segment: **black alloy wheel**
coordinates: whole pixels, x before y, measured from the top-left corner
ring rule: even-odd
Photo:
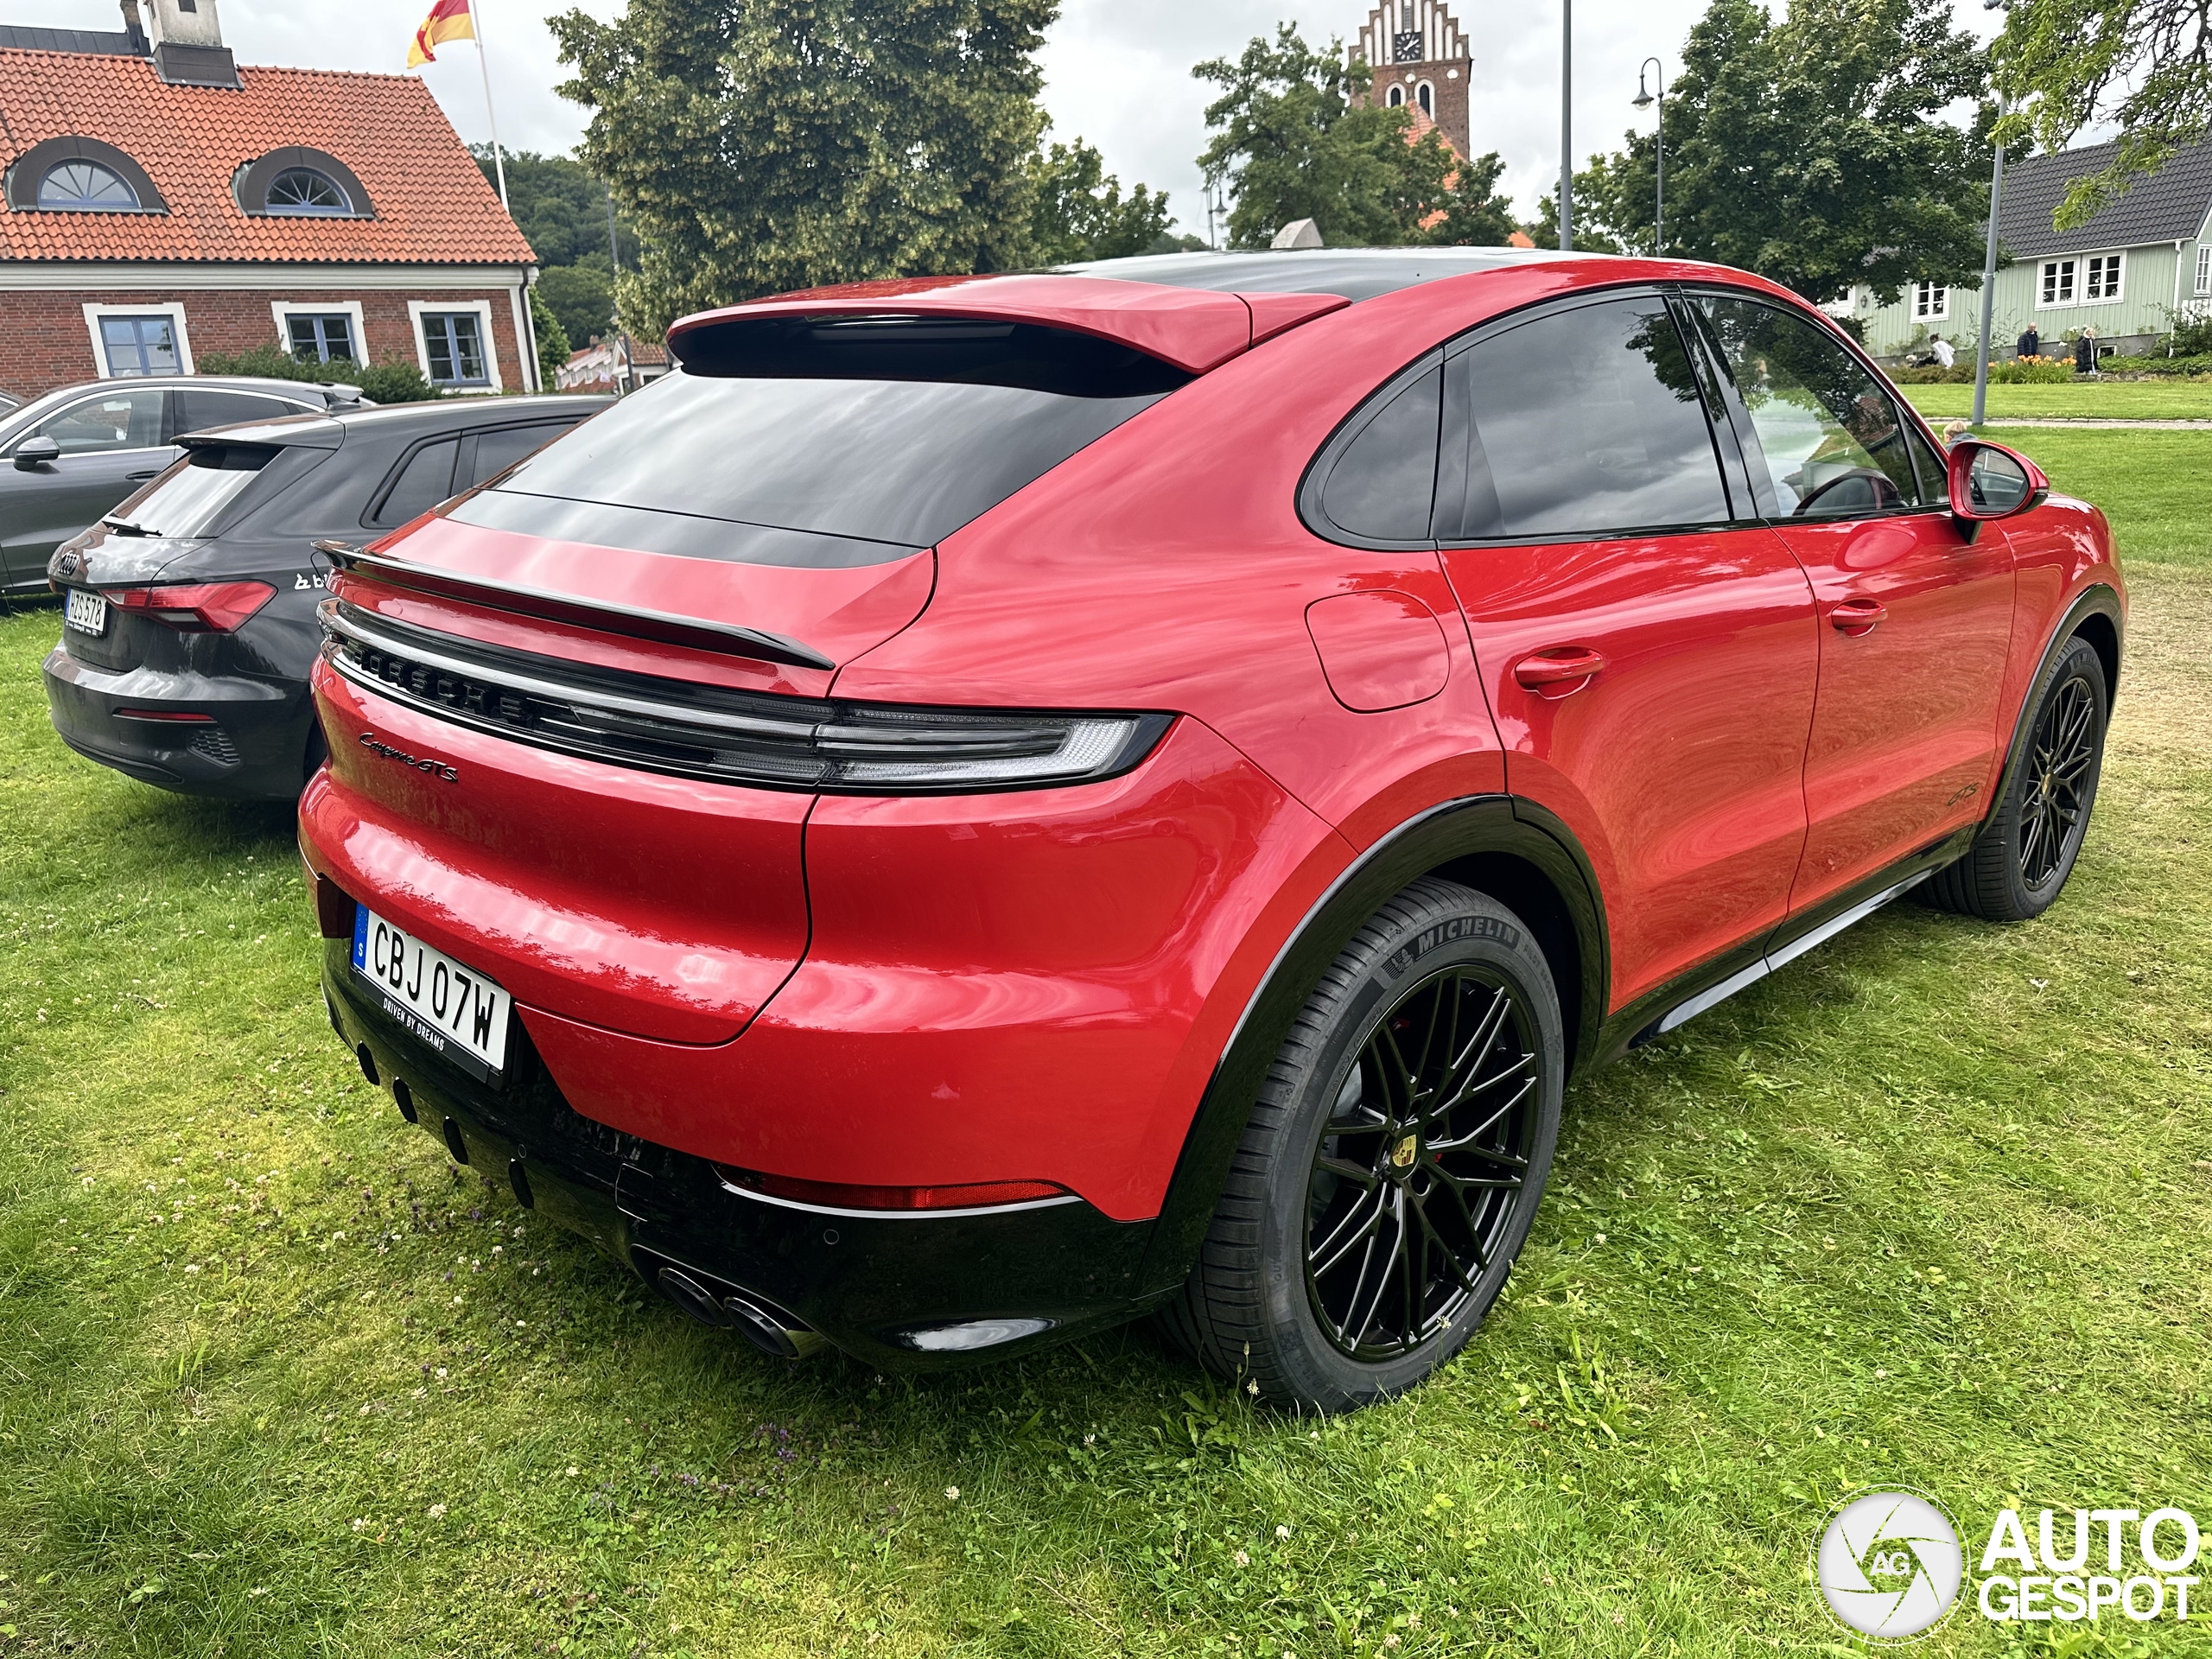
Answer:
[[[2058,897],[2073,869],[2086,835],[2100,779],[2109,708],[2105,668],[2093,646],[2077,636],[2059,651],[2025,716],[2026,744],[2004,794],[1969,852],[1916,889],[1930,905],[1997,921],[2023,921],[2038,915]]]
[[[1368,1364],[1408,1353],[1450,1326],[1479,1291],[1479,1280],[1507,1244],[1525,1188],[1536,1126],[1537,1056],[1530,1019],[1502,976],[1475,968],[1442,969],[1408,990],[1375,1026],[1343,1085],[1314,1154],[1307,1209],[1305,1276],[1315,1313],[1332,1344],[1346,1357]]]
[[[1389,1397],[1421,1381],[1464,1346],[1502,1290],[1547,1179],[1558,1128],[1565,1070],[1563,1025],[1549,964],[1522,921],[1491,898],[1452,882],[1425,877],[1388,901],[1345,944],[1308,997],[1263,1082],[1198,1260],[1180,1295],[1159,1317],[1173,1339],[1209,1368],[1279,1403],[1337,1412]]]

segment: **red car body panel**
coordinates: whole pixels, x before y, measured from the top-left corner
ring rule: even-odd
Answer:
[[[2060,498],[1965,540],[1948,513],[1466,549],[1363,549],[1322,538],[1299,515],[1300,480],[1332,433],[1399,369],[1491,317],[1601,284],[1719,281],[1816,315],[1770,283],[1678,262],[1559,259],[1439,279],[1358,302],[1049,276],[883,283],[737,307],[677,325],[676,338],[731,318],[882,314],[1022,318],[1133,345],[1199,374],[920,554],[879,566],[823,569],[728,563],[547,541],[429,517],[382,543],[406,560],[773,632],[823,652],[836,670],[798,668],[626,639],[339,576],[340,601],[493,646],[713,685],[882,704],[1173,714],[1169,733],[1134,771],[1083,785],[938,797],[819,794],[702,782],[550,753],[410,711],[320,667],[315,678],[333,755],[301,803],[309,865],[423,939],[506,986],[545,1070],[576,1112],[630,1136],[731,1166],[803,1180],[893,1187],[1048,1180],[1120,1222],[1159,1215],[1207,1085],[1275,963],[1333,883],[1397,830],[1449,802],[1509,794],[1556,817],[1593,875],[1610,963],[1602,1011],[1622,1010],[1986,811],[2034,671],[2065,608],[2094,583],[2118,584],[2101,518]],[[1603,659],[1586,681],[1524,683],[1527,658],[1579,648]],[[1828,621],[1837,603],[1872,596],[1890,608],[1873,633],[1847,637]],[[360,745],[362,734],[457,769],[457,786]]]

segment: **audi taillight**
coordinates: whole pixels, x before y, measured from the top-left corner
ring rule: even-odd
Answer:
[[[257,580],[210,584],[183,584],[101,589],[104,597],[113,605],[189,632],[232,632],[257,613],[276,594],[274,586]]]

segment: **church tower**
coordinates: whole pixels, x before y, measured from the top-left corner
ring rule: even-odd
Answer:
[[[1470,155],[1469,93],[1471,59],[1468,40],[1442,0],[1382,0],[1370,12],[1355,39],[1354,51],[1371,69],[1374,101],[1392,106],[1408,105],[1433,122],[1462,158]]]

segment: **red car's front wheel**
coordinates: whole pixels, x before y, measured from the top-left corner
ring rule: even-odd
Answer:
[[[1283,1402],[1338,1411],[1390,1395],[1421,1380],[1463,1345],[1496,1299],[1524,1238],[1548,1172],[1560,1110],[1565,1048],[1556,993],[1547,963],[1521,920],[1485,896],[1452,883],[1425,879],[1389,900],[1344,948],[1308,1000],[1263,1084],[1195,1269],[1165,1322],[1180,1343],[1207,1364]]]

